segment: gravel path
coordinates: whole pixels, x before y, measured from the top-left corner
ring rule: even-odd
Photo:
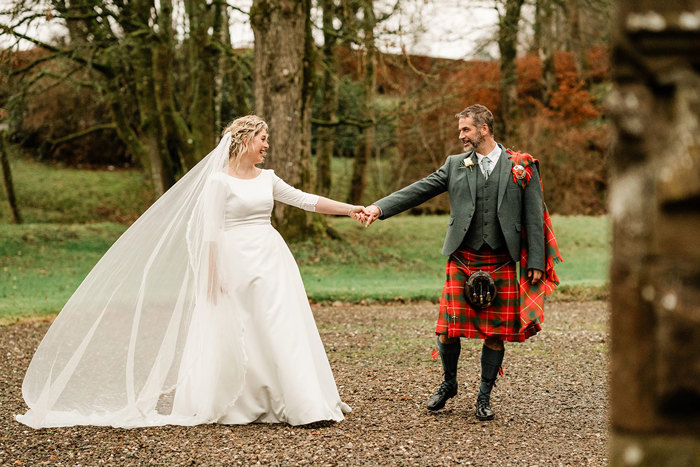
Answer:
[[[354,410],[342,423],[321,423],[303,427],[276,425],[168,427],[125,430],[100,427],[79,427],[33,430],[15,422],[12,415],[26,410],[21,397],[21,382],[30,358],[49,325],[45,322],[17,324],[0,328],[0,465],[134,465],[151,464],[170,465],[293,464],[334,465],[341,464],[432,465],[601,465],[607,465],[607,394],[608,310],[605,302],[549,303],[543,332],[523,344],[507,344],[504,364],[505,376],[499,379],[491,401],[497,417],[493,422],[478,422],[473,415],[473,404],[478,387],[480,342],[463,340],[459,374],[459,394],[439,413],[429,413],[423,405],[442,377],[439,361],[430,358],[435,345],[433,329],[437,305],[429,304],[354,306],[314,306],[314,312],[342,397]]]

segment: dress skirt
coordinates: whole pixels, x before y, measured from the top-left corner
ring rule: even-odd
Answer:
[[[253,422],[286,423],[298,425],[324,420],[340,421],[350,409],[340,399],[329,363],[311,311],[297,264],[283,239],[270,222],[245,224],[229,227],[225,234],[224,263],[225,291],[231,301],[232,311],[238,314],[242,326],[244,347],[248,359],[239,396],[218,421],[227,424],[244,424]]]

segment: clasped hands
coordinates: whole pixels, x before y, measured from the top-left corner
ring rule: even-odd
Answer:
[[[359,206],[354,206],[348,210],[348,215],[363,224],[367,227],[377,219],[381,214],[380,209],[375,205],[371,205],[367,207]]]
[[[354,206],[349,212],[350,217],[357,220],[362,223],[367,227],[373,223],[381,214],[380,209],[375,205],[371,205],[366,207]],[[527,276],[530,281],[533,285],[543,279],[543,271],[536,269],[528,269]]]

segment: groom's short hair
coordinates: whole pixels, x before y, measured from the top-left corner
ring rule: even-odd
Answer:
[[[491,135],[494,136],[493,125],[494,119],[491,111],[483,105],[479,104],[475,104],[468,107],[454,116],[459,119],[471,116],[474,124],[476,127],[480,127],[485,124],[486,124]]]

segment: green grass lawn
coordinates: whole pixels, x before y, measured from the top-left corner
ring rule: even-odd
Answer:
[[[50,224],[0,225],[0,321],[13,320],[18,317],[58,312],[83,279],[104,253],[125,229],[123,225],[110,223],[80,225]]]
[[[444,276],[445,259],[440,253],[448,216],[417,216],[401,215],[386,221],[378,221],[367,230],[348,218],[331,218],[331,224],[342,236],[343,240],[306,241],[289,245],[299,264],[309,297],[316,301],[436,300],[439,296]],[[71,225],[51,224],[0,225],[0,322],[12,321],[17,318],[58,312],[95,263],[126,227],[115,223]],[[554,216],[553,221],[565,262],[557,267],[562,284],[560,298],[598,298],[606,286],[609,255],[609,225],[606,217]]]
[[[362,203],[370,203],[381,198],[392,191],[393,183],[393,179],[391,173],[391,160],[368,160],[366,186]],[[332,183],[329,197],[336,200],[347,201],[350,189],[351,180],[351,176],[353,169],[353,160],[349,158],[342,158],[334,157],[331,162],[331,167]]]
[[[133,170],[84,170],[37,163],[27,158],[12,157],[12,165],[17,197],[25,225],[10,225],[4,194],[0,190],[0,321],[58,312],[78,285],[101,256],[126,228],[151,202],[153,195],[143,173]],[[300,242],[290,245],[300,267],[309,297],[316,301],[438,300],[444,278],[445,259],[440,253],[449,216],[411,216],[403,214],[386,221],[378,221],[367,230],[348,218],[330,218],[331,225],[343,239]],[[553,221],[565,262],[557,267],[562,284],[555,296],[562,298],[598,298],[606,293],[610,234],[607,217],[554,216]],[[367,199],[375,199],[389,189],[386,163],[373,160],[368,172]],[[333,187],[331,198],[346,199],[352,165],[350,159],[333,159]]]
[[[65,223],[69,224],[102,221],[124,223],[132,222],[153,202],[153,193],[145,175],[137,170],[86,170],[43,164],[26,159],[13,159],[11,165],[16,197],[24,223]],[[0,189],[0,223],[9,221],[9,212],[4,192]]]
[[[11,164],[15,190],[22,218],[25,223],[67,223],[107,222],[132,223],[151,203],[154,195],[148,178],[139,170],[86,170],[39,163],[26,158],[13,158]],[[390,190],[387,162],[371,160],[369,165],[365,198],[370,202],[381,197]],[[334,158],[332,162],[332,186],[330,197],[334,199],[345,200],[349,194],[350,178],[346,174],[352,173],[352,159]],[[0,223],[7,223],[10,219],[4,191],[0,189]]]
[[[314,245],[310,242],[291,246],[299,263],[309,296],[316,300],[438,300],[444,278],[445,258],[440,254],[449,216],[410,216],[404,214],[388,220],[375,222],[367,231],[350,219],[335,219],[333,225],[343,236],[344,242],[329,241]],[[599,298],[604,295],[608,280],[610,232],[607,217],[571,216],[553,216],[553,224],[565,262],[556,267],[562,285],[557,293],[559,298]]]

